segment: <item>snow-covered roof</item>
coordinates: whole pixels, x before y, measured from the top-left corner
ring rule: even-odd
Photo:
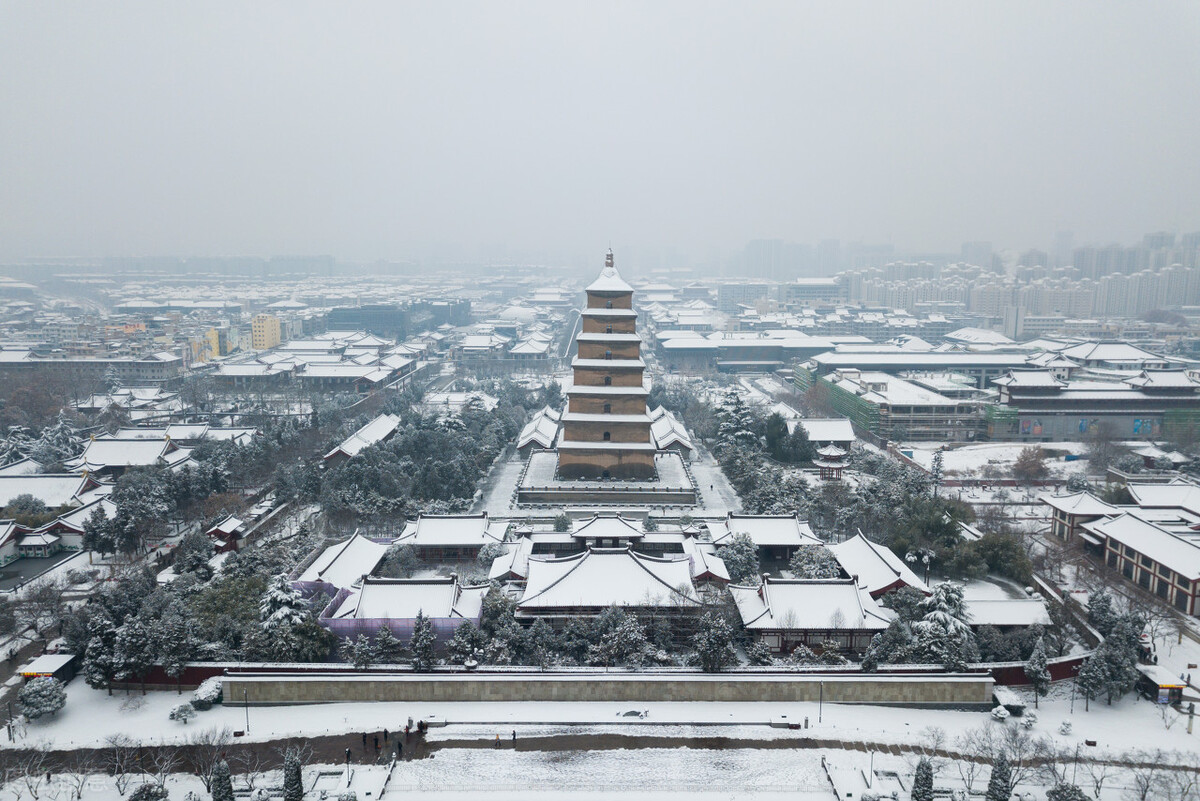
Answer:
[[[819,545],[824,544],[815,535],[807,521],[802,521],[795,515],[755,515],[728,513],[724,521],[708,524],[715,544],[724,544],[727,539],[737,534],[746,533],[758,547],[796,547],[804,545]]]
[[[865,588],[859,586],[852,580],[828,579],[777,579],[767,578],[761,586],[755,587],[733,585],[729,588],[746,628],[756,630],[884,630],[889,624],[890,618],[871,597]]]
[[[429,618],[461,618],[478,621],[483,599],[489,589],[489,585],[471,586],[460,586],[455,576],[444,577],[409,579],[366,577],[360,587],[351,592],[331,615],[332,619],[409,620],[416,618],[419,611]]]
[[[44,465],[30,458],[25,458],[14,462],[9,463],[0,467],[0,476],[26,476],[40,474],[44,470]]]
[[[323,582],[341,589],[350,587],[367,575],[373,572],[382,560],[390,544],[375,542],[357,533],[346,540],[326,548],[295,580],[302,582]]]
[[[52,545],[60,541],[60,537],[48,531],[39,530],[20,535],[18,544],[25,547],[48,546]]]
[[[363,450],[386,439],[393,434],[400,424],[401,420],[400,415],[390,414],[381,414],[363,426],[347,438],[337,447],[325,454],[324,459],[329,459],[337,455],[349,457],[355,456]]]
[[[907,566],[905,562],[887,547],[870,541],[860,532],[840,543],[828,547],[847,575],[858,577],[859,585],[863,587],[873,596],[901,584],[912,587],[924,593],[929,594],[928,586]]]
[[[968,622],[973,626],[991,626],[1002,627],[1042,625],[1050,625],[1051,621],[1044,602],[1039,599],[976,599],[965,602],[965,610]]]
[[[1143,388],[1185,388],[1194,389],[1198,386],[1190,373],[1185,370],[1157,370],[1149,371],[1143,370],[1136,376],[1124,379],[1124,383]]]
[[[573,537],[580,538],[627,539],[644,537],[644,532],[641,524],[635,521],[624,517],[618,513],[606,512],[598,512],[591,518],[575,528],[572,532]]]
[[[139,440],[93,439],[88,442],[83,453],[79,456],[66,462],[66,466],[77,471],[96,471],[114,467],[153,466],[169,455],[182,452],[180,458],[185,458],[190,455],[191,450],[180,448],[166,440]]]
[[[541,410],[524,426],[517,439],[518,450],[532,444],[545,449],[552,448],[559,429],[559,413],[546,407]]]
[[[1124,342],[1085,342],[1067,348],[1061,351],[1062,356],[1079,361],[1139,363],[1147,361],[1161,362],[1165,361],[1163,357],[1128,343]]]
[[[659,558],[639,554],[627,548],[615,549],[601,549],[591,548],[581,554],[559,559],[531,555],[528,561],[528,576],[524,592],[518,603],[518,610],[570,608],[601,609],[614,605],[635,607],[688,606],[697,605],[698,599],[693,585],[690,559],[685,557]]]
[[[1014,344],[1013,340],[997,332],[973,327],[964,327],[946,334],[944,338],[948,340],[972,344],[981,344],[1004,345]]]
[[[1181,508],[1200,515],[1200,486],[1189,481],[1177,480],[1167,484],[1150,484],[1128,483],[1127,488],[1137,506],[1145,508]]]
[[[90,479],[74,474],[42,474],[40,475],[0,475],[0,507],[6,506],[19,496],[30,495],[44,503],[47,508],[53,509],[79,501],[79,495],[93,486],[94,482]]]
[[[632,292],[633,288],[623,280],[614,266],[606,266],[595,280],[585,288],[587,292],[600,292],[611,293]]]
[[[107,519],[111,520],[115,518],[117,511],[116,504],[104,496],[60,516],[55,520],[48,524],[43,528],[58,527],[63,527],[82,533],[87,520],[97,507],[101,510]]]
[[[695,448],[684,425],[671,412],[659,407],[663,411],[651,422],[651,433],[658,448],[665,449],[678,445],[690,451]]]
[[[1042,502],[1054,509],[1070,515],[1081,515],[1085,516],[1094,515],[1099,516],[1117,513],[1117,508],[1105,502],[1088,492],[1079,492],[1073,494],[1057,496],[1046,494],[1041,496]]]
[[[407,523],[397,542],[422,547],[480,547],[486,543],[502,541],[505,524],[501,523],[494,527],[486,512],[475,514],[439,515],[420,514],[416,519]]]
[[[1095,521],[1085,524],[1086,529],[1128,547],[1158,563],[1166,566],[1190,581],[1200,579],[1200,545],[1194,536],[1181,536],[1129,513],[1124,513],[1114,517]]]
[[[856,438],[851,421],[845,418],[806,418],[788,421],[789,432],[794,430],[795,426],[801,427],[811,442],[854,442]]]
[[[229,535],[235,533],[244,525],[244,521],[237,517],[231,515],[226,518],[209,529],[206,533],[210,535],[218,534],[225,535]]]
[[[506,551],[494,559],[489,571],[488,580],[503,580],[509,577],[525,578],[528,570],[528,557],[532,553],[533,539],[529,537],[522,537],[514,542],[506,543]]]
[[[1006,375],[991,380],[997,385],[1009,387],[1032,388],[1062,388],[1067,384],[1054,376],[1051,372],[1044,370],[1010,370]]]
[[[685,536],[682,541],[684,552],[692,561],[692,575],[694,579],[711,578],[719,581],[728,582],[730,578],[727,567],[722,559],[715,554],[715,547],[710,543],[700,543],[693,537]]]

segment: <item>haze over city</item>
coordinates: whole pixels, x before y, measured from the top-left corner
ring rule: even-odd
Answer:
[[[1200,13],[1194,3],[1114,4],[481,3],[340,5],[313,3],[208,3],[192,7],[123,1],[108,3],[0,3],[0,259],[157,255],[330,254],[340,259],[572,261],[612,245],[633,261],[649,250],[682,264],[717,261],[754,239],[890,243],[900,252],[957,251],[963,241],[987,240],[999,248],[1051,248],[1056,231],[1073,231],[1075,243],[1136,242],[1146,231],[1200,229],[1200,149],[1191,141],[1200,119]]]
[[[1200,801],[1200,358],[1200,5],[1194,2],[382,2],[0,2],[0,725],[0,801],[600,801],[884,801]]]

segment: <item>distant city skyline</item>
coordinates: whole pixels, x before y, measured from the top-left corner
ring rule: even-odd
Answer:
[[[752,241],[889,243],[900,254],[952,253],[971,240],[1053,253],[1055,232],[1072,230],[1075,243],[1133,242],[1151,230],[1200,230],[1200,149],[1193,144],[1200,117],[1200,18],[1193,3],[1105,4],[1067,2],[797,4],[792,2],[607,4],[541,2],[438,4],[366,2],[353,6],[266,2],[167,6],[143,0],[117,0],[106,4],[6,2],[0,18],[0,259],[138,254],[331,254],[343,260],[518,261],[590,264],[611,244],[625,263],[720,263]]]

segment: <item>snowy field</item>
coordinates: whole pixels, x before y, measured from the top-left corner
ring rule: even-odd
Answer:
[[[921,442],[900,445],[901,451],[911,451],[913,460],[928,470],[932,465],[934,454],[945,445],[948,449],[943,452],[944,471],[948,478],[958,477],[979,478],[982,470],[989,466],[998,471],[1001,477],[1011,477],[1012,467],[1023,449],[1029,445],[1002,443],[986,443],[956,447],[952,444]],[[1052,478],[1064,478],[1072,473],[1087,473],[1087,462],[1082,460],[1067,462],[1062,454],[1084,455],[1088,446],[1081,442],[1055,442],[1040,444],[1048,453],[1061,452],[1056,456],[1048,457],[1045,462]]]
[[[115,733],[131,735],[148,744],[182,743],[201,729],[227,727],[231,730],[244,730],[249,715],[248,741],[265,741],[299,736],[352,735],[384,729],[402,730],[406,719],[444,719],[450,725],[430,735],[434,738],[492,738],[498,733],[544,731],[546,726],[559,727],[554,731],[632,733],[650,736],[735,736],[762,739],[810,738],[911,745],[926,726],[944,729],[951,742],[959,734],[982,725],[995,725],[986,712],[908,709],[885,707],[805,703],[564,703],[542,702],[502,703],[364,703],[242,708],[233,702],[201,713],[188,725],[168,720],[169,710],[187,698],[168,691],[109,696],[76,680],[67,685],[68,705],[52,719],[31,722],[18,746],[49,745],[59,748],[98,746]],[[1084,713],[1082,698],[1076,698],[1073,714],[1070,710],[1070,683],[1058,683],[1049,699],[1043,699],[1035,734],[1044,734],[1070,748],[1088,739],[1099,741],[1093,752],[1118,752],[1134,748],[1166,748],[1197,747],[1174,711],[1129,696],[1110,707],[1100,702]],[[769,728],[770,719],[784,715],[799,723],[808,717],[811,728],[799,731]],[[1058,734],[1059,723],[1069,718],[1073,723],[1072,735]],[[633,710],[648,713],[644,719],[623,716]]]

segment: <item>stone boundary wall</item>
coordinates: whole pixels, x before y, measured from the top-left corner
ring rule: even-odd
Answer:
[[[818,702],[957,708],[992,708],[993,677],[974,674],[946,674],[935,676],[823,676],[705,674],[688,676],[665,674],[546,675],[541,673],[500,675],[356,675],[314,674],[299,676],[244,673],[230,673],[224,681],[224,697],[232,704],[273,705],[348,702],[460,701],[483,702],[542,701],[579,702]]]

